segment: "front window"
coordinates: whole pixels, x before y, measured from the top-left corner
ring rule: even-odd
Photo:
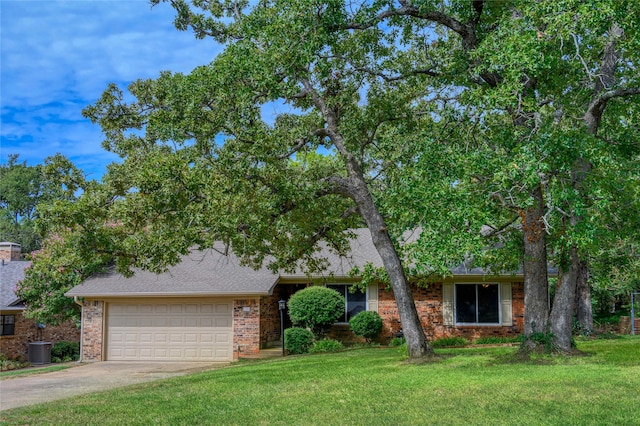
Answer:
[[[0,315],[0,335],[4,336],[7,335],[14,335],[15,315]]]
[[[499,299],[499,284],[455,284],[455,313],[456,323],[463,324],[500,324]]]
[[[366,293],[361,291],[358,289],[354,292],[349,291],[350,285],[338,284],[340,285],[327,285],[327,287],[337,291],[345,298],[345,312],[341,319],[337,322],[346,323],[354,316],[360,312],[366,310]]]

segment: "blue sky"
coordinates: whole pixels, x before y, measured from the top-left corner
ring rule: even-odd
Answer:
[[[5,163],[9,154],[17,154],[30,165],[42,163],[47,156],[60,153],[68,157],[91,178],[100,179],[108,163],[116,161],[117,157],[100,148],[103,138],[99,127],[82,117],[81,110],[98,99],[108,83],[113,82],[123,88],[137,78],[156,78],[160,71],[188,72],[197,66],[210,62],[220,48],[211,40],[196,40],[190,32],[179,32],[173,26],[173,10],[168,4],[161,4],[152,9],[147,0],[62,1],[0,0],[0,106],[1,110],[0,133],[0,161]]]

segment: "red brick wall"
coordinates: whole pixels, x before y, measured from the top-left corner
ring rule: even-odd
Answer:
[[[20,359],[27,360],[28,356],[28,344],[37,341],[45,341],[54,344],[63,341],[74,341],[76,342],[80,340],[80,330],[72,320],[56,326],[50,325],[46,325],[44,329],[38,329],[36,320],[25,318],[20,311],[7,311],[1,313],[4,315],[15,315],[14,336],[0,336],[0,353],[12,359]]]
[[[428,338],[431,340],[443,337],[458,336],[472,340],[480,337],[497,336],[507,336],[514,337],[521,334],[524,328],[524,296],[522,283],[512,283],[512,302],[513,326],[452,326],[443,324],[442,301],[442,283],[435,283],[426,288],[419,288],[412,286],[417,311],[422,325]],[[388,339],[402,328],[399,317],[393,293],[382,285],[379,290],[378,312],[383,320],[383,329],[382,336]]]
[[[285,297],[283,287],[280,285],[274,289],[273,295],[260,297],[260,343],[262,348],[267,347],[269,343],[281,341],[280,330],[281,326],[280,321],[280,314],[278,306],[278,302]]]
[[[105,303],[102,301],[85,300],[83,304],[82,313],[83,331],[81,347],[82,355],[82,361],[88,362],[99,361],[103,360],[104,315]]]
[[[260,352],[260,299],[239,299],[234,300],[233,315],[234,360],[240,358],[244,355],[254,355]]]

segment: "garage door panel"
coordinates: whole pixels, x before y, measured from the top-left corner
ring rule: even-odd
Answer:
[[[109,303],[107,318],[107,360],[144,360],[227,361],[232,359],[232,302],[156,302],[138,303]]]

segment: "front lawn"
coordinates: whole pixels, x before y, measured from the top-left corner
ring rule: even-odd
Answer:
[[[437,350],[441,361],[419,365],[403,364],[396,348],[372,348],[330,354],[299,356],[273,360],[243,362],[227,368],[129,387],[41,405],[15,409],[0,413],[0,420],[5,425],[44,424],[73,425],[270,425],[422,425],[426,424],[471,425],[555,424],[560,425],[621,425],[640,424],[640,337],[628,337],[623,339],[581,342],[578,347],[588,355],[575,357],[540,357],[531,361],[519,362],[514,359],[515,347],[444,349]]]

